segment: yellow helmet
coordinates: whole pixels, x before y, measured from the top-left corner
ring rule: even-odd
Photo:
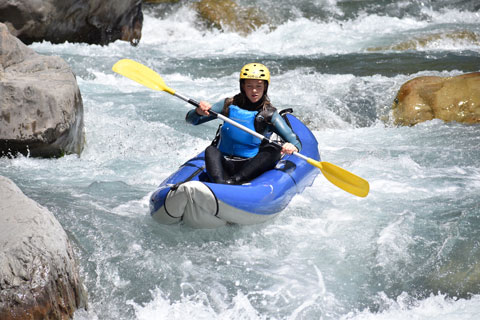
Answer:
[[[240,75],[240,80],[243,79],[251,79],[266,80],[269,84],[270,80],[270,73],[267,67],[262,64],[258,63],[249,63],[244,66],[241,70]]]

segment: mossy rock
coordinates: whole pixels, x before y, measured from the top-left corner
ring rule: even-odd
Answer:
[[[154,4],[163,3],[161,4],[168,3],[177,3],[181,1],[179,0],[144,0],[141,2],[146,3],[150,3]]]
[[[465,30],[448,33],[437,33],[428,35],[421,37],[417,37],[410,40],[388,46],[376,47],[372,48],[368,48],[367,51],[379,51],[392,50],[397,51],[416,50],[420,48],[424,48],[433,43],[440,40],[445,39],[453,40],[455,42],[459,42],[459,41],[471,43],[476,45],[480,45],[480,36],[475,33],[471,31]]]
[[[475,246],[464,248],[469,250],[462,251],[459,247],[460,254],[457,253],[427,277],[427,284],[433,292],[441,292],[453,296],[467,298],[474,294],[480,294],[480,262],[475,261],[478,257],[478,253],[474,247]]]
[[[195,3],[194,6],[200,16],[209,26],[223,30],[236,32],[243,35],[247,35],[258,28],[268,23],[267,15],[262,12],[258,8],[252,7],[245,8],[230,0],[202,0],[202,1]]]

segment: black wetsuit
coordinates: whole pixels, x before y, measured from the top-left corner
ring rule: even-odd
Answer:
[[[206,170],[213,182],[220,183],[239,184],[251,180],[264,172],[273,168],[281,157],[281,150],[278,146],[268,143],[262,143],[256,155],[250,158],[244,158],[232,155],[224,154],[219,150],[215,144],[208,147],[205,152]],[[296,146],[299,151],[301,149],[301,145],[296,136],[284,120],[272,106],[265,112],[260,112],[255,119],[255,130],[265,136],[270,136],[274,131],[285,140]],[[189,111],[186,117],[187,122],[196,125],[215,119],[215,116],[199,116],[194,109]],[[224,102],[222,101],[212,105],[212,110],[220,113],[224,108]],[[260,103],[253,104],[251,102],[242,108],[251,111],[258,110]]]

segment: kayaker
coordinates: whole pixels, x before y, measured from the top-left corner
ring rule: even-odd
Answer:
[[[205,150],[206,171],[214,183],[240,184],[253,179],[262,173],[273,168],[277,161],[281,158],[281,154],[290,154],[301,150],[301,144],[297,137],[278,112],[271,104],[267,93],[270,82],[270,71],[261,63],[249,63],[242,68],[240,74],[240,92],[232,98],[227,98],[212,105],[206,101],[200,101],[200,106],[189,111],[186,116],[186,121],[192,124],[197,125],[215,119],[209,112],[210,109],[222,114],[267,137],[274,132],[286,141],[281,148],[271,144],[263,142],[256,137],[226,122],[221,127],[218,139]]]

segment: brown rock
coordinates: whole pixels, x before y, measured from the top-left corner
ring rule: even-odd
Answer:
[[[453,297],[470,298],[472,294],[480,293],[480,253],[477,240],[474,236],[470,238],[466,237],[464,239],[455,241],[449,249],[442,248],[442,259],[437,259],[436,268],[427,274],[426,283],[429,286],[430,292],[441,292]]]
[[[241,34],[246,35],[263,25],[267,24],[267,15],[263,14],[258,8],[245,8],[241,7],[231,0],[202,0],[199,2],[195,3],[195,8],[203,19],[211,26],[222,30],[233,31]]]
[[[392,107],[395,125],[414,125],[420,122],[435,119],[440,119],[446,121],[455,121],[463,123],[480,123],[480,72],[476,72],[452,77],[447,77],[427,76],[415,78],[403,84],[397,94]]]
[[[440,40],[446,39],[450,40],[455,43],[470,43],[474,45],[480,45],[480,37],[475,33],[466,29],[461,31],[456,31],[448,33],[436,33],[414,38],[410,40],[387,46],[377,47],[366,49],[369,51],[378,51],[393,50],[397,51],[414,50],[424,48]]]
[[[161,4],[168,3],[166,4],[171,3],[177,3],[181,1],[179,0],[143,0],[144,3]]]

